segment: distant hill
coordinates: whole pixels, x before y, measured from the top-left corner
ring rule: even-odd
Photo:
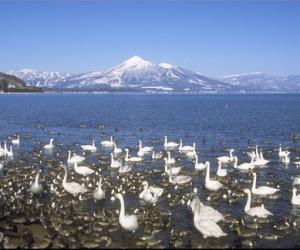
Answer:
[[[27,86],[25,82],[19,78],[15,76],[3,73],[0,72],[0,91],[3,92],[42,92],[42,89],[37,87],[31,86]]]

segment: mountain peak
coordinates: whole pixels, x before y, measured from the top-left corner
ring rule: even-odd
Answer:
[[[129,66],[143,65],[148,64],[153,64],[149,62],[140,57],[135,55],[136,56],[133,56],[126,60],[121,64]]]

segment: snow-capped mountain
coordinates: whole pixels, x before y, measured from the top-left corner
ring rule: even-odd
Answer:
[[[212,92],[233,92],[248,91],[252,92],[267,91],[300,91],[300,76],[295,75],[283,77],[270,75],[258,72],[235,75],[229,75],[216,78],[209,78],[197,72],[167,63],[163,63],[155,64],[145,60],[138,56],[133,56],[120,64],[104,71],[95,71],[79,74],[71,74],[59,72],[45,72],[36,70],[26,69],[7,72],[22,79],[28,84],[33,86],[44,87],[59,89],[103,89],[107,90],[112,89],[124,89],[128,90],[133,89],[141,91],[168,91],[191,92],[201,92],[205,91]]]
[[[40,71],[32,69],[23,69],[19,71],[9,71],[8,74],[14,75],[22,79],[23,80],[28,84],[32,86],[43,87],[52,87],[58,85],[56,84],[64,83],[70,76],[70,74],[59,72],[50,72]]]

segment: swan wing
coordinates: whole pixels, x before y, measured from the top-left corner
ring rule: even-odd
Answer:
[[[222,236],[226,236],[227,234],[222,231],[222,230],[214,221],[205,219],[197,219],[199,220],[194,220],[194,224],[197,230],[201,232],[203,234],[204,238],[209,237],[215,237],[217,238]]]

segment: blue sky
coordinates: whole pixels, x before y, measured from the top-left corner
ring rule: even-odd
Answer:
[[[83,1],[0,1],[0,28],[1,32],[0,45],[0,71],[17,70],[23,68],[31,68],[52,71],[61,71],[73,73],[107,69],[134,55],[138,55],[145,59],[155,63],[166,62],[195,70],[209,76],[258,71],[277,75],[294,74],[300,74],[300,1],[165,1]]]

